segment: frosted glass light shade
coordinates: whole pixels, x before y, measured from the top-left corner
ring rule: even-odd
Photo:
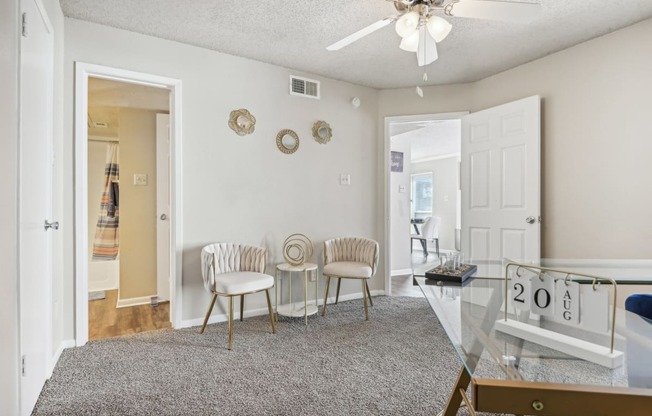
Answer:
[[[438,43],[445,39],[451,31],[452,26],[449,22],[442,18],[437,16],[432,15],[428,20],[426,24],[428,31],[435,41]]]
[[[395,26],[395,29],[398,35],[404,38],[411,35],[417,31],[419,23],[420,16],[416,11],[412,11],[405,14],[398,19]]]
[[[417,30],[411,35],[403,38],[400,44],[400,49],[410,52],[417,52],[418,47],[419,43],[420,32],[421,31]]]

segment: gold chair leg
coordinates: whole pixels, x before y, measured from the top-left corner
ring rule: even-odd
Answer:
[[[244,295],[241,295],[240,298],[240,321],[243,321],[244,302]]]
[[[210,304],[203,323],[202,327],[199,334],[203,334],[210,316],[215,303],[218,295],[214,293]]]
[[[339,303],[338,302],[340,290],[341,278],[338,278],[337,288],[336,295],[336,299],[335,304]]]
[[[326,284],[324,301],[322,311],[322,316],[325,316],[326,311],[327,301],[330,283],[330,276],[326,276]]]
[[[368,281],[366,280],[365,279],[365,283],[367,295],[370,305],[371,306],[373,307],[373,303],[372,299],[368,285]]]
[[[361,279],[362,285],[362,290],[364,306],[365,314],[365,320],[368,320],[368,307],[367,302],[366,285],[366,281],[365,279]]]
[[[269,294],[269,289],[265,290],[268,307],[268,308],[273,335],[274,334],[276,333],[275,322],[274,316],[271,304],[271,302]]]
[[[229,313],[228,320],[228,349],[232,351],[232,344],[233,322],[233,296],[229,296],[229,310],[228,315]]]

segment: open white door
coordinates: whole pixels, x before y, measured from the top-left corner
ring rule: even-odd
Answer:
[[[534,96],[467,115],[462,120],[462,150],[461,173],[462,203],[462,250],[471,260],[501,260],[505,258],[527,262],[538,263],[540,258],[540,96]]]
[[[52,356],[52,237],[53,227],[46,226],[52,219],[53,137],[53,70],[54,48],[52,28],[41,2],[37,0],[22,0],[21,11],[25,24],[20,44],[20,136],[19,159],[19,283],[20,321],[20,348],[22,359],[22,375],[20,383],[20,415],[30,415],[47,377]]]
[[[170,116],[167,114],[157,114],[156,116],[157,188],[157,213],[158,217],[157,226],[157,292],[159,301],[170,301],[170,202],[170,184],[169,180],[170,164]]]

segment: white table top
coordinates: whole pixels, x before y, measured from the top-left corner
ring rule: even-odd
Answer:
[[[308,271],[317,270],[318,267],[317,264],[311,263],[304,263],[303,265],[295,266],[292,265],[288,263],[281,263],[276,266],[277,270],[281,271],[285,271],[294,272],[292,271],[301,272]]]

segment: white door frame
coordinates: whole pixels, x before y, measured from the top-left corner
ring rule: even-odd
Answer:
[[[88,109],[88,78],[93,77],[166,89],[170,90],[170,121],[171,125],[170,152],[171,158],[170,189],[170,319],[173,327],[181,327],[181,300],[182,240],[182,146],[181,111],[182,85],[180,80],[149,74],[85,63],[75,62],[75,115],[74,119],[75,143],[75,291],[75,341],[77,346],[84,345],[88,340],[88,198],[88,141],[87,113]]]
[[[391,272],[390,268],[391,264],[391,191],[390,187],[391,183],[390,177],[391,153],[391,143],[390,126],[392,123],[423,122],[439,120],[460,119],[469,112],[452,112],[447,113],[399,116],[389,116],[384,118],[384,150],[383,161],[384,183],[383,189],[384,209],[384,240],[385,238],[384,251],[385,283],[385,294],[391,297]]]

